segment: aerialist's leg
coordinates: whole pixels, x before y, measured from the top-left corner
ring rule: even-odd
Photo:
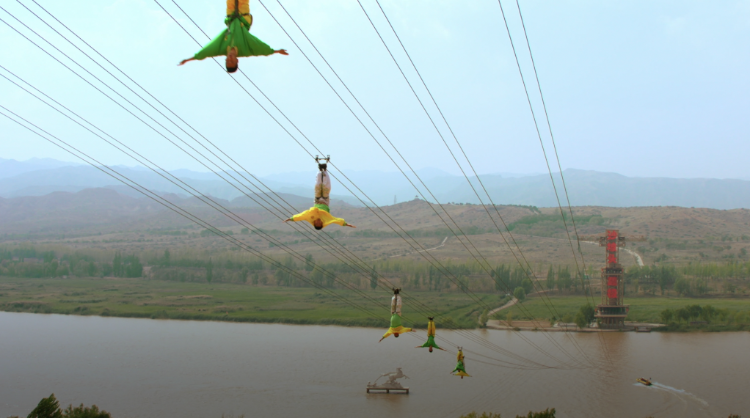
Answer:
[[[315,203],[329,205],[330,203],[330,197],[331,183],[330,178],[326,171],[319,171],[316,177],[315,194]]]

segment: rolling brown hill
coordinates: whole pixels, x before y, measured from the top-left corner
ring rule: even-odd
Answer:
[[[229,248],[230,244],[212,234],[199,234],[204,229],[148,199],[124,196],[110,189],[87,189],[76,193],[57,192],[45,196],[0,199],[0,235],[4,242],[18,242],[31,239],[41,242],[78,243],[104,248],[129,248],[137,243],[138,248],[159,250],[176,246],[214,249]],[[427,251],[441,259],[468,260],[474,254],[491,262],[514,262],[519,255],[508,234],[500,235],[484,207],[470,204],[445,205],[441,208],[420,200],[416,200],[380,208],[357,208],[342,202],[332,201],[332,213],[356,225],[356,229],[329,227],[325,231],[363,259],[377,259],[406,257],[421,259],[419,252]],[[627,248],[638,252],[647,264],[665,260],[682,263],[694,260],[723,261],[745,259],[750,248],[750,209],[725,210],[673,207],[612,208],[608,207],[575,207],[574,211],[578,233],[582,235],[601,234],[608,228],[619,228],[623,234],[645,235],[649,241],[634,244]],[[498,206],[499,218],[493,207],[488,209],[496,224],[505,232],[505,224],[528,261],[532,263],[573,263],[573,256],[558,209],[520,206]],[[215,199],[255,227],[268,231],[294,250],[324,258],[331,257],[280,220],[292,214],[291,208],[276,216],[261,208],[249,206],[247,197],[230,201]],[[185,199],[169,194],[169,200],[225,231],[231,231],[248,243],[270,254],[283,254],[277,246],[271,246],[256,234],[241,234],[243,227],[194,198]],[[597,266],[604,253],[594,245],[582,245],[586,261]],[[307,198],[284,196],[296,210],[306,209]],[[443,221],[441,216],[460,237],[459,227],[471,240],[456,238]],[[633,264],[635,259],[623,253],[623,264]],[[314,237],[320,234],[305,224]],[[407,243],[411,240],[404,231],[413,238],[413,247]],[[573,229],[568,228],[574,241]]]

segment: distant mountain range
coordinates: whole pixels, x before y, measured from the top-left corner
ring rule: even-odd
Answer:
[[[113,186],[109,188],[88,188],[74,193],[62,191],[54,192],[40,196],[20,196],[9,198],[0,198],[0,233],[14,233],[30,231],[43,234],[64,231],[92,232],[90,230],[105,231],[127,230],[137,224],[139,228],[163,228],[183,226],[191,222],[171,212],[164,206],[158,202],[138,194],[137,198],[124,193],[119,193],[126,186]],[[247,213],[260,208],[259,201],[266,206],[282,207],[282,217],[306,210],[310,205],[310,199],[284,193],[280,193],[276,196],[272,196],[275,202],[267,195],[260,194],[238,197],[230,201],[214,197],[210,201],[213,207],[195,197],[185,198],[172,194],[160,194],[164,199],[194,214],[216,226],[224,226],[232,223],[216,209],[220,207],[237,213],[252,221],[257,221],[258,216]],[[331,203],[332,210],[340,211],[353,206],[332,198]],[[268,217],[272,222],[279,223],[283,218]]]
[[[642,206],[667,206],[700,207],[718,209],[750,208],[750,181],[729,179],[636,178],[610,173],[569,169],[563,172],[571,204],[575,206],[602,206],[619,207]],[[48,159],[34,159],[22,162],[0,159],[0,197],[40,196],[59,191],[76,192],[89,188],[107,188],[132,197],[141,197],[138,193],[92,167]],[[373,171],[346,171],[347,180],[340,172],[330,172],[335,178],[331,197],[356,206],[361,204],[346,188],[360,195],[359,188],[380,206],[412,200],[419,194],[401,173]],[[558,205],[549,174],[534,175],[494,174],[481,176],[482,185],[472,176],[471,181],[484,202],[489,203],[482,189],[486,189],[496,204],[515,204],[548,207]],[[441,202],[480,203],[464,177],[452,175],[438,169],[417,170],[420,180],[410,173],[408,178],[420,189],[427,200],[437,199]],[[229,184],[212,173],[204,173],[181,169],[170,172],[202,193],[230,201],[246,194],[266,193],[268,191],[240,185],[236,181],[247,183],[239,173],[223,173],[235,186]],[[315,172],[296,172],[271,175],[259,179],[275,192],[283,193],[300,204],[311,199]],[[142,167],[129,167],[117,166],[117,170],[127,177],[152,190],[162,194],[169,193],[187,197],[187,193],[169,181]],[[554,174],[555,182],[562,204],[566,204],[559,172]],[[249,180],[256,181],[249,174],[242,174]]]
[[[19,161],[11,159],[4,159],[0,158],[0,179],[14,176],[25,173],[34,171],[51,169],[69,166],[77,166],[82,164],[61,161],[53,159],[43,158],[44,159],[34,158],[24,161]]]

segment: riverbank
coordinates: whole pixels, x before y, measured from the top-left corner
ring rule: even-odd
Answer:
[[[0,311],[139,318],[237,322],[354,326],[383,328],[388,325],[390,295],[382,290],[363,289],[359,291],[276,286],[256,286],[241,284],[220,284],[115,278],[58,278],[36,279],[0,277]],[[716,320],[709,324],[672,323],[658,330],[665,332],[686,332],[705,331],[714,332],[750,330],[750,299],[671,298],[649,297],[627,299],[630,306],[628,320],[643,323],[661,323],[660,312],[666,309],[676,310],[691,305],[709,305],[745,319],[732,323]],[[409,292],[404,301],[404,323],[416,328],[426,328],[426,315],[415,310],[418,304],[410,302],[412,298],[442,314],[437,326],[441,328],[475,328],[482,308],[472,297],[456,292],[424,292]],[[522,303],[508,304],[488,323],[488,328],[537,331],[595,331],[590,329],[578,330],[576,326],[558,327],[549,324],[552,314],[540,297],[531,297]],[[551,296],[557,320],[568,317],[572,318],[581,306],[588,302],[583,296]],[[500,307],[507,298],[497,294],[474,293],[487,305]],[[506,316],[511,311],[513,320],[511,325],[500,323]]]
[[[519,321],[514,320],[510,322],[501,320],[489,320],[485,328],[500,330],[529,331],[560,332],[582,332],[586,333],[597,332],[624,332],[641,330],[649,332],[666,326],[663,324],[651,323],[626,322],[624,329],[609,329],[594,327],[579,328],[575,323],[559,323],[552,324],[549,320]]]
[[[714,307],[717,314],[710,322],[715,326],[722,324],[727,326],[727,330],[733,331],[736,324],[750,325],[750,298],[695,298],[673,297],[635,297],[625,299],[625,304],[630,306],[626,321],[630,322],[651,324],[656,323],[664,323],[661,313],[665,310],[671,310],[674,316],[669,322],[679,322],[676,313],[679,309],[694,305]],[[591,299],[578,295],[569,296],[552,296],[543,300],[538,297],[534,297],[500,312],[496,319],[503,319],[510,311],[514,321],[545,318],[549,321],[554,315],[557,320],[561,319],[565,322],[571,322],[582,305],[591,304]],[[690,319],[697,324],[689,325],[683,322],[680,327],[674,326],[666,329],[690,331],[703,329],[700,318]],[[599,303],[599,299],[594,297],[594,304]],[[737,317],[737,322],[726,323]],[[554,311],[549,307],[554,306]],[[570,321],[565,321],[566,316]]]
[[[231,284],[189,283],[127,278],[63,278],[35,279],[0,277],[0,310],[10,312],[54,313],[71,315],[190,320],[355,326],[380,328],[388,326],[390,295],[381,290],[373,291],[368,289],[357,292],[339,289],[325,289]],[[451,327],[475,328],[480,309],[472,298],[462,293],[409,292],[409,296],[441,313],[450,322]],[[427,321],[424,315],[415,311],[415,306],[407,298],[404,302],[404,323],[417,328],[426,328]],[[490,306],[498,305],[503,297],[494,294],[476,295]]]

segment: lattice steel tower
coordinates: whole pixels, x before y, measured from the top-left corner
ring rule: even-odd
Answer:
[[[605,236],[581,237],[581,239],[590,239],[599,242],[599,245],[605,247],[605,266],[601,271],[601,303],[597,305],[595,317],[599,319],[599,327],[604,328],[622,328],[630,306],[623,304],[623,269],[619,262],[619,248],[630,241],[646,241],[645,236],[627,237],[619,235],[619,231],[615,229],[607,229]]]

